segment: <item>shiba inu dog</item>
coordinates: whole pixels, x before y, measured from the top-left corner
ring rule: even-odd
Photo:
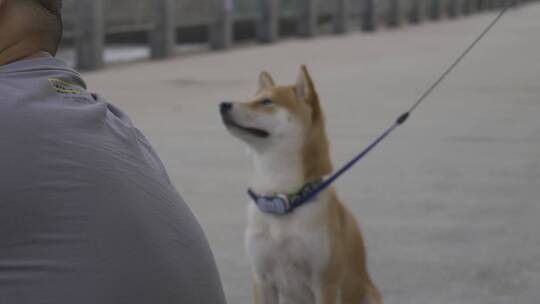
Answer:
[[[223,102],[220,106],[222,120],[230,133],[247,144],[252,152],[254,169],[250,185],[250,192],[254,201],[249,203],[245,245],[253,271],[255,304],[295,303],[338,304],[382,304],[381,296],[369,277],[363,240],[355,218],[340,201],[332,187],[327,188],[315,198],[298,206],[292,204],[296,198],[301,197],[333,171],[323,113],[315,87],[306,67],[302,65],[297,84],[289,86],[276,86],[271,76],[266,72],[262,72],[259,78],[259,89],[255,96],[246,102]]]

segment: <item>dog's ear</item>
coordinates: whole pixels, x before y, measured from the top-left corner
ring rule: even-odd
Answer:
[[[303,151],[304,155],[304,173],[306,180],[313,180],[329,174],[333,171],[332,162],[331,164],[328,140],[325,129],[325,122],[318,95],[315,89],[314,83],[310,75],[306,66],[302,65],[295,89],[298,99],[310,107],[312,120],[307,139],[304,145]]]
[[[315,88],[314,83],[310,75],[306,66],[302,64],[300,71],[297,82],[295,86],[295,91],[298,98],[303,102],[310,106],[313,111],[314,117],[315,119],[321,111],[317,92],[316,92]]]
[[[264,71],[260,73],[259,80],[259,90],[262,90],[271,88],[275,86],[275,85],[274,81],[272,77],[267,71]]]
[[[300,71],[295,87],[296,93],[298,98],[302,100],[309,101],[309,99],[313,98],[316,93],[315,92],[313,81],[306,66],[302,64]]]
[[[306,66],[302,64],[299,76],[297,82],[295,86],[295,90],[298,98],[310,107],[312,111],[312,118],[314,123],[323,122],[323,115],[318,95],[315,89],[314,83],[310,75]]]

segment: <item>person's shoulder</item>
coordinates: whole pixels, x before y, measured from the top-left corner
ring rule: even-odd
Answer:
[[[60,134],[69,130],[84,129],[104,121],[106,119],[107,105],[103,102],[97,100],[82,87],[61,78],[48,77],[50,78],[32,78],[27,83],[23,80],[17,81],[7,81],[0,84],[0,90],[4,93],[0,98],[0,128],[7,130],[11,130],[20,134],[35,133],[45,134],[51,132]]]

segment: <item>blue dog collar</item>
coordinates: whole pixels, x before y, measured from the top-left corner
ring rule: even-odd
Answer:
[[[260,210],[260,212],[277,215],[284,215],[293,212],[297,208],[313,200],[313,198],[307,199],[306,198],[313,190],[317,188],[323,183],[322,179],[317,180],[317,181],[306,184],[299,192],[290,195],[280,194],[271,196],[269,195],[257,195],[252,189],[248,189],[248,193]]]

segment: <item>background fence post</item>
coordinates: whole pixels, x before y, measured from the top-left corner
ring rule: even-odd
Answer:
[[[486,1],[484,0],[476,0],[476,8],[474,8],[478,11],[482,11],[486,10]]]
[[[428,0],[430,1],[429,12],[429,17],[433,20],[438,20],[441,16],[441,11],[442,3],[440,3],[444,0]]]
[[[95,70],[103,67],[104,46],[105,42],[104,19],[104,13],[102,0],[79,0],[75,15],[76,13],[74,28],[75,26],[75,38],[76,60],[78,69],[83,70]]]
[[[233,26],[234,4],[234,0],[214,0],[216,5],[216,15],[213,22],[210,27],[210,47],[215,50],[222,50],[230,48],[232,44],[233,38]]]
[[[151,56],[152,58],[157,59],[171,57],[174,53],[176,38],[176,20],[175,15],[176,9],[174,0],[153,0],[154,12],[154,27],[150,34]]]
[[[334,33],[339,34],[343,34],[349,31],[350,0],[335,0],[336,4],[334,18],[333,22],[334,28]]]
[[[299,17],[298,22],[298,34],[302,37],[311,37],[315,36],[317,32],[318,14],[318,0],[300,0],[301,4],[301,8]]]
[[[260,15],[257,25],[257,38],[259,42],[265,43],[269,43],[273,42],[278,39],[279,35],[279,24],[280,20],[279,15],[279,1],[273,0],[258,0],[259,9]]]
[[[473,7],[472,2],[474,1],[470,0],[463,0],[462,5],[463,6],[462,11],[464,15],[468,15],[472,13],[473,11]]]
[[[363,5],[364,3],[363,9],[361,25],[362,30],[367,31],[375,31],[377,28],[377,21],[376,6],[375,4],[376,0],[363,0]]]
[[[401,9],[401,1],[403,0],[389,0],[388,6],[389,5],[388,9],[387,20],[387,24],[391,27],[396,27],[400,25],[401,23],[401,18],[402,14]]]
[[[460,5],[460,1],[456,0],[448,0],[447,3],[447,15],[452,18],[454,18],[458,16],[460,11],[459,9]]]
[[[416,24],[417,23],[421,23],[423,20],[424,11],[425,7],[423,4],[424,0],[412,0],[412,1],[409,14],[409,22]]]
[[[334,33],[339,34],[343,34],[349,32],[350,0],[336,0],[336,9],[334,17]]]

